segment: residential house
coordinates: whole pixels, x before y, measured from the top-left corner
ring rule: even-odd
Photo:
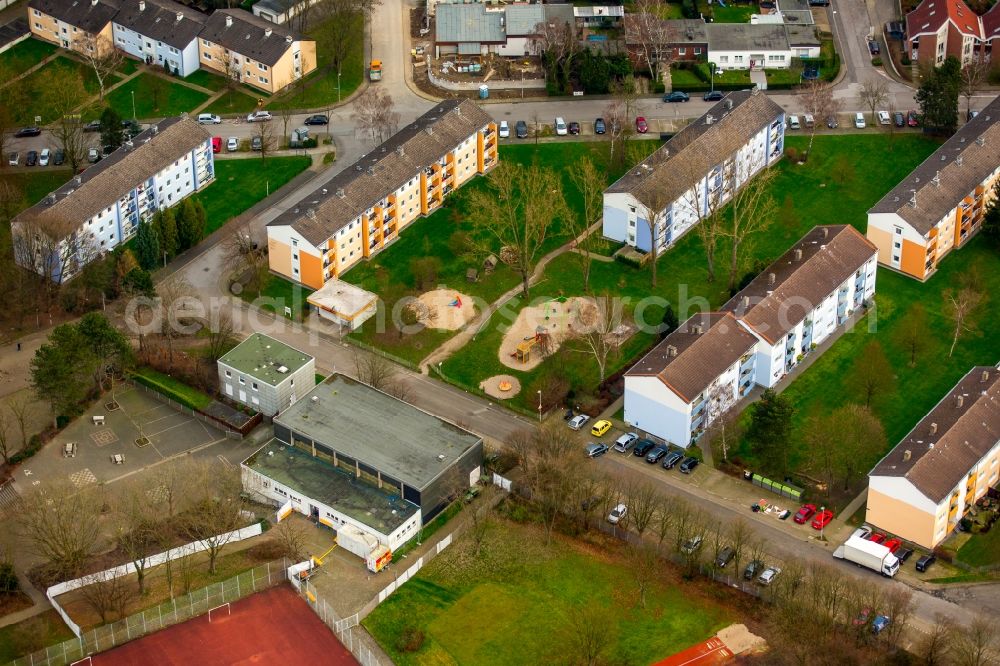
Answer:
[[[465,56],[483,56],[490,54],[518,58],[537,54],[537,47],[534,41],[538,25],[545,20],[544,6],[540,4],[520,4],[497,7],[478,2],[470,4],[439,4],[436,11],[435,26],[435,56],[440,57],[452,55]]]
[[[935,548],[953,532],[959,522],[990,489],[997,487],[1000,470],[1000,367],[978,366],[971,369],[958,383],[869,473],[866,520],[880,529],[927,549]]]
[[[112,21],[114,41],[115,46],[126,53],[149,64],[159,65],[171,73],[184,77],[199,69],[198,38],[206,19],[204,15],[173,0],[122,0],[120,9]]]
[[[269,417],[273,416],[288,408],[300,397],[312,390],[315,385],[315,363],[313,357],[276,339],[260,333],[253,333],[217,361],[220,391],[227,397]]]
[[[672,62],[704,60],[708,51],[707,23],[702,19],[653,19],[647,14],[628,13],[624,18],[624,40],[630,59],[636,68],[648,69],[646,58],[655,59],[659,56],[662,60]],[[661,40],[663,44],[657,45]]]
[[[783,156],[784,110],[768,97],[754,90],[730,93],[703,116],[689,125],[605,190],[603,200],[603,234],[610,239],[628,244],[643,252],[651,252],[655,238],[658,250],[667,249],[712,210],[722,205],[760,170],[773,164]]]
[[[132,238],[140,225],[148,221],[155,211],[178,204],[181,200],[213,182],[215,175],[210,132],[189,117],[168,118],[153,125],[96,164],[75,176],[40,202],[19,214],[12,222],[16,263],[60,282],[71,279],[89,262]]]
[[[962,247],[981,227],[984,212],[994,195],[994,186],[1000,176],[1000,97],[997,97],[922,163],[868,211],[867,237],[879,248],[879,263],[923,281],[935,272],[941,260],[953,249]]]
[[[269,93],[278,92],[316,69],[316,42],[282,26],[240,9],[217,9],[207,20],[199,37],[200,65]]]
[[[85,54],[94,49],[100,50],[112,47],[113,42],[112,19],[119,10],[119,0],[28,0],[28,20],[32,34],[41,39]]]
[[[446,195],[476,175],[485,173],[497,163],[497,125],[487,113],[471,100],[444,100],[321,187],[316,189],[267,225],[269,264],[272,272],[313,289],[320,289],[329,280],[341,275],[357,262],[372,256],[397,239],[401,231],[415,220],[438,209]]]
[[[645,432],[681,447],[690,446],[715,419],[719,418],[756,386],[771,388],[808,354],[847,322],[853,311],[861,307],[874,296],[876,264],[874,247],[850,225],[815,227],[719,311],[693,315],[625,373],[624,402],[624,421]]]
[[[621,26],[625,15],[624,5],[584,6],[577,6],[573,5],[573,15],[578,28],[617,28]]]
[[[244,489],[277,505],[290,501],[293,509],[335,529],[346,523],[360,529],[394,550],[417,534],[422,525],[440,513],[456,494],[463,492],[479,480],[484,459],[482,438],[456,425],[346,376],[334,374],[274,418],[274,439],[243,463]]]
[[[913,61],[926,65],[939,66],[949,55],[958,58],[963,66],[976,59],[986,56],[983,20],[962,0],[925,0],[906,15],[906,43]],[[994,22],[999,14],[995,12],[991,12],[990,24]]]
[[[708,61],[721,69],[730,70],[786,69],[791,66],[792,54],[785,25],[708,23],[706,27],[708,38]]]

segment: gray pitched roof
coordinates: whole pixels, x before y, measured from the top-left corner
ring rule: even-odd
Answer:
[[[627,371],[626,376],[655,376],[685,401],[692,402],[723,372],[730,367],[753,348],[757,340],[751,333],[741,326],[733,315],[727,312],[697,313],[682,324]]]
[[[476,42],[481,43],[504,43],[506,38],[501,22],[503,12],[488,12],[482,2],[473,4],[441,4],[437,6],[435,20],[435,42],[442,43]]]
[[[710,51],[761,51],[788,50],[788,40],[783,24],[756,24],[709,23],[706,27],[708,35],[708,42]]]
[[[80,223],[113,204],[138,184],[152,176],[209,139],[212,135],[204,127],[186,116],[167,118],[133,138],[131,148],[126,144],[63,185],[37,204],[19,214],[17,219],[34,219],[56,238],[61,238],[78,228]],[[55,203],[48,203],[54,195]]]
[[[122,0],[121,9],[113,19],[115,24],[125,27],[153,40],[160,41],[178,49],[184,49],[199,35],[206,21],[206,16],[173,0]]]
[[[686,127],[646,159],[606,189],[606,193],[630,193],[642,202],[649,203],[654,192],[662,201],[674,202],[723,159],[747,143],[754,135],[785,112],[766,95],[751,91],[731,92],[703,116]],[[713,121],[710,125],[705,120],[712,115]]]
[[[936,224],[979,184],[1000,165],[1000,97],[997,97],[914,170],[874,206],[868,213],[896,213],[919,233],[926,235]]]
[[[28,7],[37,10],[89,33],[98,33],[104,29],[118,11],[119,4],[118,0],[99,0],[95,3],[90,0],[29,0]]]
[[[290,225],[310,243],[318,245],[442,157],[460,142],[492,122],[492,118],[471,100],[445,100],[340,173],[325,185],[312,192],[271,222],[269,226]]]
[[[851,225],[816,226],[724,305],[722,310],[733,313],[759,335],[774,344],[793,328],[828,295],[856,273],[859,267],[876,255],[876,247]]]
[[[978,366],[971,369],[945,397],[870,471],[869,476],[887,476],[906,477],[923,495],[936,502],[944,500],[953,489],[961,483],[978,463],[1000,440],[1000,369],[989,366]]]
[[[243,56],[273,67],[291,46],[291,41],[312,41],[282,25],[271,22],[240,9],[217,9],[206,21],[200,38],[220,45]],[[227,18],[231,18],[231,25],[227,25]]]

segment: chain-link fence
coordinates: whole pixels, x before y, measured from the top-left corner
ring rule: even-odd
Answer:
[[[308,580],[298,581],[293,576],[290,580],[312,609],[335,634],[340,641],[354,656],[362,666],[380,666],[383,662],[378,655],[382,653],[365,629],[359,626],[360,619],[357,613],[347,618],[341,618],[325,600],[319,594],[315,587]]]
[[[283,559],[263,564],[229,579],[197,590],[129,616],[112,624],[104,625],[83,633],[79,639],[71,639],[17,659],[11,662],[11,666],[65,666],[92,654],[108,650],[116,646],[204,614],[210,609],[242,598],[285,582],[287,578],[286,570],[290,563]]]

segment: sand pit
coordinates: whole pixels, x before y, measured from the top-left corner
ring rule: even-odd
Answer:
[[[548,356],[555,352],[566,339],[588,328],[596,322],[598,315],[597,307],[592,300],[581,297],[571,297],[562,302],[552,300],[538,306],[523,308],[502,341],[498,354],[500,362],[510,368],[526,371],[535,368]],[[540,341],[530,347],[528,359],[523,362],[514,356],[520,344],[536,337],[540,333]]]
[[[518,379],[510,375],[496,375],[485,380],[480,383],[480,389],[490,396],[499,399],[508,399],[513,397],[519,393],[522,388]]]
[[[733,653],[738,655],[750,651],[759,651],[766,647],[766,641],[762,638],[751,633],[745,625],[741,624],[734,624],[721,630],[717,634],[718,637]]]
[[[413,304],[412,307],[417,310],[420,321],[429,328],[448,330],[458,330],[475,317],[476,312],[472,297],[454,290],[444,289],[439,289],[426,292],[418,297],[419,304]]]

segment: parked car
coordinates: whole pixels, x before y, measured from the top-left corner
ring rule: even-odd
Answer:
[[[910,127],[919,127],[919,120],[918,116],[916,112],[911,110],[907,114],[907,125]]]
[[[222,138],[217,136],[213,136],[211,140],[212,144],[212,149],[213,153],[217,153],[221,152],[222,146]]]
[[[874,635],[878,635],[889,626],[891,621],[889,617],[884,615],[877,615],[872,623],[872,632]]]
[[[854,124],[857,129],[864,129],[866,126],[865,118],[862,112],[856,112],[854,119]]]
[[[633,451],[633,454],[638,457],[642,457],[648,454],[650,450],[656,446],[656,443],[648,439],[642,439],[637,442]]]
[[[886,539],[886,535],[880,532],[876,532],[869,536],[869,540],[876,543],[880,544],[884,543]]]
[[[31,167],[36,166],[38,161],[38,152],[33,150],[27,152],[26,157],[26,166]]]
[[[719,552],[716,558],[715,563],[717,567],[722,568],[726,567],[730,561],[734,558],[735,554],[734,548],[730,546],[724,546]]]
[[[528,127],[525,121],[521,120],[518,120],[515,125],[515,132],[516,138],[521,139],[528,137]]]
[[[880,54],[880,46],[877,40],[869,39],[867,43],[868,43],[868,47],[871,55],[876,56]]]
[[[239,139],[236,137],[229,137],[227,140],[227,151],[232,152],[236,152],[239,148]]]
[[[601,437],[609,431],[612,426],[611,421],[603,419],[596,422],[593,426],[591,430],[591,435],[597,437]]]
[[[690,474],[697,467],[700,462],[698,458],[692,457],[688,457],[679,465],[679,472],[686,474]]]
[[[703,538],[701,535],[695,535],[681,546],[681,552],[685,554],[691,554],[698,550],[702,544]]]
[[[122,126],[123,130],[122,133],[124,139],[129,140],[133,138],[142,132],[142,128],[140,124],[134,120],[129,119],[122,121]]]
[[[263,110],[258,110],[250,113],[246,118],[247,122],[260,122],[269,121],[273,118],[269,111]]]
[[[971,121],[979,115],[979,111],[975,110],[969,110],[967,113],[967,121]]]
[[[645,459],[648,464],[654,464],[658,462],[667,454],[669,450],[668,446],[662,444],[656,446],[647,454]]]
[[[304,125],[318,125],[323,126],[328,124],[329,120],[328,116],[321,114],[317,114],[307,117],[304,121]]]
[[[635,122],[636,126],[636,131],[640,134],[644,134],[648,132],[648,126],[647,122],[645,118],[641,116],[637,117]]]
[[[798,524],[804,524],[816,513],[817,509],[814,504],[804,504],[794,516],[793,521]]]
[[[722,100],[724,96],[723,92],[719,91],[710,91],[703,94],[703,101],[718,101]]]
[[[612,524],[618,524],[627,514],[627,507],[623,504],[620,503],[614,507],[607,517],[608,522]]]
[[[99,132],[101,128],[100,120],[94,120],[89,122],[83,126],[83,131],[87,133]]]
[[[20,157],[18,152],[10,152],[8,155],[8,166],[19,166]]]
[[[893,112],[893,118],[895,126],[899,128],[905,127],[906,121],[904,114],[899,111]]]
[[[684,458],[683,454],[677,451],[673,451],[668,453],[664,459],[662,465],[663,468],[668,470],[673,468],[679,462]]]
[[[918,572],[924,572],[933,565],[936,560],[936,556],[932,554],[928,554],[919,558],[916,563],[915,567]]]
[[[908,548],[902,547],[894,553],[899,561],[902,563],[909,559],[913,555],[913,550]]]
[[[605,121],[601,118],[597,118],[594,124],[595,134],[602,135],[606,132],[606,128]]]
[[[16,131],[14,136],[19,138],[28,137],[35,137],[40,136],[41,132],[40,128],[36,126],[22,128]]]
[[[251,151],[262,151],[262,138],[259,136],[253,136],[251,140]]]
[[[755,576],[761,572],[764,567],[764,563],[759,560],[751,560],[744,569],[743,576],[745,580],[753,580]]]
[[[771,585],[777,576],[781,571],[781,569],[776,567],[766,567],[757,579],[757,582],[762,585],[767,586]]]
[[[797,115],[792,115],[788,117],[788,125],[789,129],[797,130],[801,129],[800,121]]]
[[[863,626],[867,624],[870,618],[871,610],[870,608],[863,608],[860,612],[852,621],[853,626]]]
[[[625,453],[638,439],[638,435],[634,432],[624,434],[617,439],[612,449],[621,453]]]
[[[818,65],[810,64],[804,66],[801,76],[803,81],[807,81],[818,80],[820,72]]]
[[[568,124],[568,130],[570,135],[579,135],[581,131],[581,127],[579,122],[573,121]]]
[[[812,129],[815,124],[815,120],[813,115],[807,113],[803,115],[803,126],[808,129]]]
[[[688,94],[681,91],[675,91],[664,95],[663,100],[664,102],[671,103],[688,102],[690,98]]]
[[[568,423],[569,427],[574,430],[579,430],[588,422],[590,417],[584,414],[580,414],[573,417]]]
[[[88,154],[87,158],[90,163],[94,163],[98,162],[101,158],[100,151],[96,148],[91,148],[88,150]]]
[[[832,510],[827,509],[820,512],[814,519],[811,524],[812,529],[820,530],[830,523],[834,515]]]
[[[608,451],[608,447],[606,445],[598,443],[592,443],[586,447],[586,453],[589,458],[595,458],[600,456],[604,454]]]
[[[890,550],[894,555],[902,544],[901,540],[897,538],[890,538],[882,544]]]
[[[510,137],[510,126],[506,120],[502,120],[499,125],[498,131],[499,137],[505,139]]]
[[[48,166],[49,162],[50,162],[51,152],[49,148],[44,148],[39,155],[39,166]]]
[[[889,112],[884,110],[879,110],[877,114],[878,121],[880,125],[887,126],[891,124],[891,118]]]
[[[207,113],[202,113],[198,115],[197,122],[201,124],[221,124],[222,120],[221,117],[215,114]]]
[[[568,134],[568,129],[565,120],[561,117],[556,117],[554,123],[554,129],[557,136],[564,136]]]
[[[65,160],[65,151],[62,149],[57,149],[54,154],[52,162],[54,166],[58,166],[64,164]]]
[[[826,125],[828,129],[833,129],[838,128],[839,124],[835,115],[830,115],[826,117]]]
[[[852,533],[852,538],[855,537],[864,539],[868,539],[872,533],[872,528],[867,525],[863,525],[858,528]]]

